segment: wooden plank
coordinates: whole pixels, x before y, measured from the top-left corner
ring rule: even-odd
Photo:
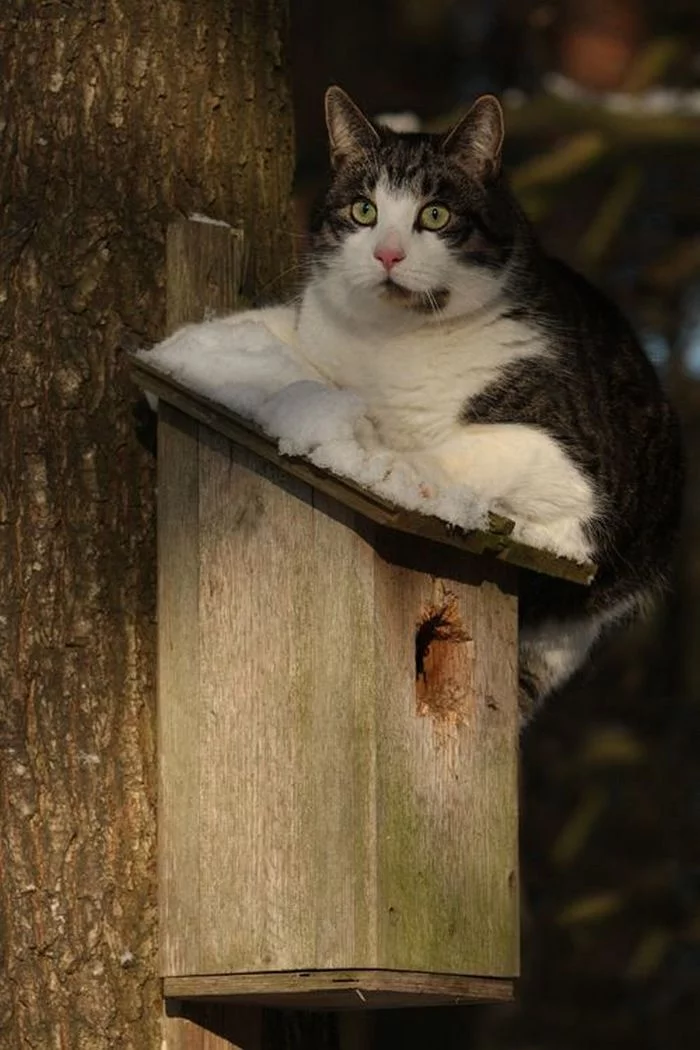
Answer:
[[[199,597],[198,528],[199,513],[197,423],[161,402],[159,410],[159,572],[158,576],[159,642],[159,816],[159,895],[162,973],[200,969],[200,899],[199,895],[200,813],[199,781],[201,708],[199,689],[199,635],[197,629]],[[168,226],[166,246],[166,321],[168,333],[185,323],[205,320],[209,316],[227,313],[236,308],[243,270],[243,232],[221,225],[183,219]],[[164,1015],[162,1031],[165,1050],[261,1050],[261,1010],[248,1009],[242,1033],[240,1012],[207,1005],[198,1005],[193,1016]]]
[[[202,428],[199,441],[200,483],[200,589],[199,593],[200,701],[206,720],[202,733],[200,886],[201,890],[201,972],[288,967],[290,958],[312,957],[314,935],[312,881],[316,876],[307,862],[304,797],[307,766],[302,749],[312,692],[310,611],[313,580],[311,493],[308,487],[240,449],[232,448],[224,437]]]
[[[315,944],[311,964],[330,967],[366,964],[376,957],[376,870],[375,725],[374,573],[375,555],[368,536],[362,532],[354,512],[315,491],[311,546],[313,557],[310,623],[312,658],[310,692],[303,746],[306,763],[302,803],[309,818],[305,832],[305,864],[313,874],[311,906],[315,915]]]
[[[316,1009],[368,1009],[444,1003],[479,1002],[508,1002],[513,1000],[514,988],[512,980],[446,974],[377,970],[313,971],[247,974],[208,975],[165,978],[164,995],[178,999],[204,999],[231,1000],[275,1006],[286,1005]]]
[[[185,323],[202,321],[231,312],[239,301],[239,292],[243,282],[244,256],[243,231],[221,223],[183,219],[168,225],[166,245],[166,264],[167,272],[166,305],[167,331],[171,332]]]
[[[132,360],[132,377],[144,389],[167,402],[277,466],[286,473],[303,481],[330,496],[376,523],[396,530],[436,541],[458,549],[493,557],[512,564],[581,584],[589,584],[595,575],[595,566],[566,559],[547,551],[530,547],[510,538],[514,522],[494,514],[489,515],[489,531],[466,531],[450,525],[438,518],[403,509],[361,488],[350,481],[316,467],[308,460],[280,455],[275,442],[253,423],[210,399],[184,386],[153,363],[136,356]]]
[[[198,515],[198,423],[164,403],[159,413],[158,534],[158,747],[159,757],[158,842],[161,973],[198,972],[201,967],[199,927],[200,800],[198,791],[200,752],[199,649],[197,626],[199,612]]]
[[[376,955],[375,782],[373,768],[375,749],[374,553],[366,537],[353,527],[354,514],[317,494],[313,508],[308,488],[212,432],[200,434],[200,702],[207,721],[202,733],[200,852],[202,965],[179,972],[212,972],[368,964]]]
[[[199,777],[199,657],[197,625],[199,612],[198,543],[198,429],[197,422],[162,402],[159,411],[158,528],[158,600],[159,624],[158,688],[159,752],[159,899],[161,931],[161,973],[199,970],[199,796],[194,789]],[[222,224],[183,219],[168,225],[166,244],[167,298],[166,309],[168,333],[186,322],[201,321],[213,314],[230,312],[237,304],[243,269],[243,231]],[[178,842],[177,856],[169,843]]]
[[[375,616],[376,645],[385,657],[377,665],[381,703],[377,709],[377,776],[378,893],[381,900],[378,965],[396,968],[479,974],[508,978],[518,974],[517,661],[517,605],[513,580],[506,567],[473,558],[456,559],[443,547],[403,538],[380,547],[375,576],[376,609]],[[445,608],[452,608],[454,637],[442,642],[438,631],[430,648],[448,650],[433,664],[427,685],[416,678],[415,646],[418,626]]]

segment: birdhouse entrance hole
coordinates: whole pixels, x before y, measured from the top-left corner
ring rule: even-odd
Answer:
[[[473,678],[474,644],[469,632],[461,617],[457,596],[449,591],[444,591],[437,599],[424,607],[416,631],[415,646],[416,668],[416,702],[418,715],[431,717],[436,722],[457,725],[467,722],[470,703],[473,696]]]

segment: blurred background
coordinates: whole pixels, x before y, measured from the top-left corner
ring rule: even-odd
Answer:
[[[326,0],[292,0],[293,71],[298,147],[296,204],[300,229],[326,164],[322,98],[326,85],[339,82],[369,114],[413,111],[427,129],[442,129],[484,89],[499,93],[507,110],[506,162],[514,189],[552,252],[563,257],[610,293],[631,317],[684,420],[689,466],[685,520],[673,592],[655,620],[603,647],[596,664],[540,716],[524,737],[522,766],[523,974],[516,1006],[474,1009],[470,1048],[521,1050],[686,1050],[700,1045],[700,507],[698,475],[700,436],[700,3],[696,0]]]

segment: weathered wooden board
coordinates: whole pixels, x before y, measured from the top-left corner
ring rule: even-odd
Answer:
[[[481,1002],[508,1002],[513,1000],[513,984],[510,980],[455,976],[416,972],[368,971],[352,970],[290,973],[246,974],[164,978],[165,995],[190,1000],[248,1003],[276,1007],[293,1005],[297,1008],[357,1010],[446,1005]]]
[[[376,752],[376,790],[383,809],[379,815],[378,891],[384,906],[378,909],[381,966],[509,977],[518,972],[517,777],[517,609],[505,569],[471,558],[458,558],[438,545],[418,544],[404,536],[387,540],[379,547],[388,560],[377,559],[375,585],[375,641],[383,657],[376,665],[379,710]],[[415,668],[416,624],[432,620],[442,612],[443,625],[436,627],[418,679]]]
[[[159,773],[158,810],[160,930],[178,929],[178,937],[168,941],[167,952],[162,937],[160,947],[163,964],[178,971],[184,966],[199,965],[199,879],[200,861],[197,834],[182,834],[183,829],[200,827],[200,795],[198,789],[202,754],[200,743],[201,709],[199,703],[199,557],[191,538],[198,535],[198,423],[183,417],[175,418],[164,408],[159,421],[158,530],[158,761]],[[187,886],[187,892],[162,892],[162,887]],[[178,840],[177,850],[166,848],[166,844]]]
[[[199,653],[195,645],[181,651],[168,647],[166,640],[187,632],[198,616],[198,562],[185,540],[197,526],[198,458],[196,421],[170,427],[165,412],[160,420],[158,598],[160,620],[158,670],[160,696],[169,695],[174,687],[194,697],[198,695]],[[200,713],[195,703],[177,710],[166,704],[159,704],[159,799],[158,808],[160,929],[177,927],[181,932],[180,945],[198,944],[199,861],[195,836],[184,842],[178,855],[161,848],[171,837],[168,820],[182,806],[177,819],[196,828],[199,822],[199,793],[185,786],[197,783],[201,750],[192,743],[199,740]],[[195,322],[236,308],[243,275],[243,232],[222,224],[183,219],[168,226],[166,308],[168,333],[187,322]],[[198,1003],[188,1017],[169,1006],[162,1020],[163,1047],[172,1050],[261,1050],[261,1009],[242,1011]],[[162,887],[171,884],[177,876],[191,886],[187,896],[162,893]],[[178,508],[188,517],[182,520],[163,511]],[[177,944],[168,946],[177,961]],[[166,622],[169,615],[177,623],[170,628]],[[166,952],[161,939],[161,958]]]
[[[239,300],[239,290],[242,284],[244,267],[244,242],[243,231],[222,223],[184,219],[168,225],[166,248],[167,265],[166,316],[167,329],[169,333],[185,323],[203,321],[211,317],[232,312]]]
[[[517,973],[516,610],[513,569],[389,532],[210,430],[163,405],[160,485],[161,573],[173,575],[161,585],[161,846],[163,966],[166,977],[349,968],[398,970],[509,978]],[[433,642],[446,653],[416,680],[416,634],[419,623],[447,603],[454,607],[464,638]]]

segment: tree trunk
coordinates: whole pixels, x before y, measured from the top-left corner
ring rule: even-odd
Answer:
[[[282,63],[287,21],[285,0],[201,0],[93,0],[71,5],[4,0],[1,23],[4,100],[0,142],[1,275],[0,492],[0,789],[0,935],[5,973],[0,983],[0,1043],[5,1050],[155,1049],[160,1041],[159,985],[156,978],[153,655],[155,610],[154,463],[136,439],[133,411],[138,395],[129,382],[124,350],[156,340],[164,331],[164,230],[177,213],[202,212],[255,230],[246,288],[278,293],[275,279],[290,263],[287,210],[292,168],[291,106]]]

